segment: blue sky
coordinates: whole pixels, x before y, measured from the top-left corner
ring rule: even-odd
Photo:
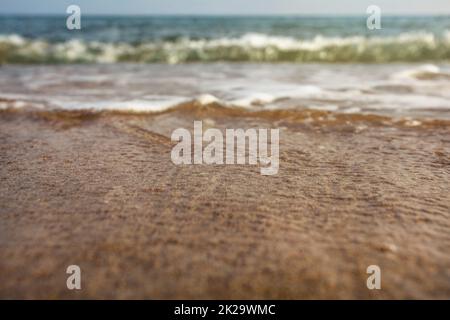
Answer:
[[[377,5],[382,9],[382,13],[389,14],[450,14],[450,0],[308,0],[183,0],[38,0],[0,0],[0,14],[22,13],[27,14],[65,14],[66,7],[71,4],[80,5],[83,14],[253,14],[257,15],[262,14],[365,14],[366,7],[372,4]]]

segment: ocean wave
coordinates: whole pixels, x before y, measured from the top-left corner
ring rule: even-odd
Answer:
[[[171,64],[191,62],[240,61],[269,62],[369,62],[397,62],[446,61],[450,60],[450,31],[446,31],[440,36],[427,32],[404,33],[396,36],[386,37],[367,37],[361,36],[339,37],[324,37],[319,35],[311,39],[297,39],[292,37],[274,36],[263,34],[249,33],[237,38],[223,38],[203,40],[194,40],[186,38],[169,41],[158,41],[133,44],[122,42],[108,43],[75,39],[64,42],[51,42],[41,39],[27,39],[17,35],[6,35],[0,36],[0,63],[113,63],[120,62],[165,63]]]
[[[389,115],[380,115],[368,113],[361,113],[355,108],[346,112],[336,112],[336,110],[304,109],[290,109],[250,110],[246,108],[231,107],[223,104],[219,101],[215,101],[204,104],[197,100],[181,103],[161,112],[178,114],[178,116],[211,119],[218,117],[248,117],[264,119],[271,121],[283,121],[284,125],[291,123],[302,123],[306,125],[321,126],[343,126],[346,132],[352,127],[356,133],[365,129],[368,125],[383,126],[420,127],[426,128],[431,127],[450,128],[450,120],[444,119],[400,117]],[[0,116],[1,115],[18,113],[40,119],[50,121],[55,124],[59,122],[63,127],[67,128],[73,125],[80,125],[85,121],[90,121],[99,117],[112,115],[125,116],[153,116],[152,112],[148,113],[141,110],[113,109],[76,109],[72,110],[60,109],[51,110],[38,108],[29,109],[23,106],[19,107],[1,107],[8,102],[0,98]]]

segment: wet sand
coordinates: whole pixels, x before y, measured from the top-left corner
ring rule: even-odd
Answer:
[[[364,299],[397,298],[450,298],[450,124],[439,121],[422,125],[404,122],[389,125],[384,117],[337,116],[327,112],[303,113],[239,114],[212,106],[192,109],[188,107],[155,115],[51,113],[3,111],[0,115],[0,298],[66,298],[224,299],[231,298],[258,299],[349,298]],[[280,171],[276,176],[262,176],[257,166],[239,165],[215,166],[207,165],[175,166],[170,160],[172,130],[179,127],[192,128],[194,120],[203,120],[215,128],[280,127]],[[72,264],[80,265],[82,272],[82,291],[69,291],[66,287],[66,267]],[[374,264],[380,266],[382,273],[382,290],[368,290],[366,268]]]

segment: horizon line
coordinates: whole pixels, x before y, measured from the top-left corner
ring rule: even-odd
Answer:
[[[119,13],[82,13],[83,16],[100,17],[178,17],[182,16],[187,17],[338,17],[364,17],[368,15],[365,13],[293,13],[259,13],[255,14],[247,13],[194,13],[134,13],[127,14]],[[383,16],[392,17],[434,17],[438,16],[443,17],[450,16],[450,12],[448,13],[383,13]],[[63,16],[65,17],[69,14],[63,13],[4,13],[0,12],[0,16],[20,16],[33,17],[38,16],[45,17],[43,16],[51,17],[49,16],[59,17]]]

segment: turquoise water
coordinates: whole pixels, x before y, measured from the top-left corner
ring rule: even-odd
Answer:
[[[222,16],[200,17],[142,17],[108,16],[104,17],[82,16],[82,30],[76,31],[70,31],[66,29],[66,17],[14,17],[2,16],[0,20],[0,33],[4,35],[9,34],[16,34],[29,39],[43,39],[53,42],[61,42],[77,38],[89,41],[97,41],[111,43],[123,42],[134,44],[156,41],[166,41],[173,42],[186,38],[193,40],[227,38],[238,38],[250,33],[257,33],[272,36],[283,36],[298,39],[311,39],[319,35],[326,37],[347,37],[354,36],[377,37],[395,36],[410,32],[428,32],[438,36],[450,30],[450,16],[422,17],[382,17],[382,29],[373,31],[366,29],[366,16],[334,17],[288,17],[284,16],[276,17],[228,17]]]
[[[229,61],[284,62],[399,62],[450,61],[450,16],[414,17],[382,17],[382,29],[370,31],[366,26],[366,16],[354,17],[222,17],[218,16],[188,17],[104,17],[82,16],[82,30],[66,30],[66,16],[32,17],[1,16],[0,21],[0,63],[51,63],[102,62],[111,63],[120,62],[169,63]]]

